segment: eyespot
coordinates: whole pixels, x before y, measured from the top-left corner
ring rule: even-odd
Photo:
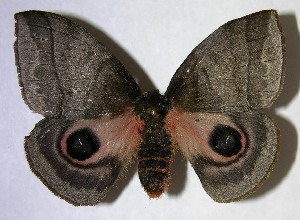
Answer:
[[[235,155],[239,153],[242,147],[241,138],[241,134],[235,129],[231,127],[226,125],[218,124],[217,127],[216,125],[210,135],[209,142],[210,147],[216,152],[223,156],[228,157],[234,156]]]
[[[100,147],[100,143],[97,138],[93,133],[93,132],[86,128],[84,128],[76,131],[69,135],[69,136],[66,141],[66,145],[67,153],[71,158],[81,161],[85,160],[89,158],[94,154],[97,152]]]

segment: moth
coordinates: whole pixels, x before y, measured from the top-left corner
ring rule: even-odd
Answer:
[[[94,205],[100,202],[121,175],[134,160],[138,162],[138,174],[141,184],[150,198],[158,198],[168,189],[170,178],[170,168],[174,151],[178,149],[190,162],[208,195],[217,202],[229,202],[241,200],[257,189],[270,173],[278,155],[278,143],[279,131],[273,120],[261,111],[271,106],[277,97],[282,87],[285,62],[285,51],[284,40],[276,10],[265,10],[228,22],[216,30],[194,49],[175,73],[164,95],[157,90],[142,93],[136,82],[119,61],[100,43],[83,28],[63,17],[53,13],[38,11],[24,11],[16,14],[16,34],[15,51],[20,85],[25,102],[31,110],[45,116],[25,139],[26,156],[32,170],[49,189],[58,196],[75,205]]]

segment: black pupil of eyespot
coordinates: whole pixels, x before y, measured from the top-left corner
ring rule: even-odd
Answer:
[[[94,153],[98,151],[100,144],[94,134],[88,129],[83,129],[76,131],[70,135],[67,139],[67,151],[68,155],[74,159],[76,159],[82,161],[87,159],[91,157]]]
[[[239,153],[242,147],[241,138],[241,134],[235,129],[229,126],[225,125],[216,125],[210,136],[209,143],[210,147],[215,151],[221,155],[226,157],[230,157]]]

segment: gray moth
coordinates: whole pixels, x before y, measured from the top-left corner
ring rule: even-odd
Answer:
[[[25,139],[26,156],[32,170],[47,187],[58,196],[75,205],[94,205],[100,202],[121,175],[133,162],[137,161],[140,182],[150,198],[157,198],[167,191],[170,181],[170,168],[175,150],[179,150],[190,162],[208,195],[217,202],[230,202],[243,199],[257,189],[270,173],[278,155],[278,141],[279,131],[273,120],[261,111],[270,107],[277,97],[282,87],[285,62],[285,51],[284,40],[276,10],[265,10],[228,22],[216,30],[194,49],[175,73],[164,95],[159,94],[158,90],[142,93],[133,78],[116,58],[107,49],[82,27],[59,15],[41,11],[26,11],[15,14],[16,32],[15,52],[21,90],[25,102],[32,111],[42,114],[44,117]]]

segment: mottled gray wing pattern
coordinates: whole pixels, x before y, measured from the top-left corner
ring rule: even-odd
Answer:
[[[133,102],[141,93],[133,78],[127,72],[120,62],[101,44],[84,29],[73,23],[69,20],[53,13],[37,11],[27,11],[15,14],[16,24],[16,33],[17,39],[15,43],[16,61],[18,68],[19,76],[19,80],[25,102],[35,112],[48,116],[62,117],[68,119],[91,118],[95,118],[100,115],[111,113],[116,114],[123,111],[126,107],[131,106]]]
[[[171,99],[175,107],[191,112],[224,112],[233,111],[238,112],[264,108],[269,107],[277,97],[282,85],[283,77],[283,71],[285,62],[284,55],[284,45],[283,38],[280,26],[278,22],[278,16],[276,10],[268,10],[255,13],[226,23],[214,32],[193,50],[174,75],[168,88],[165,95]]]

